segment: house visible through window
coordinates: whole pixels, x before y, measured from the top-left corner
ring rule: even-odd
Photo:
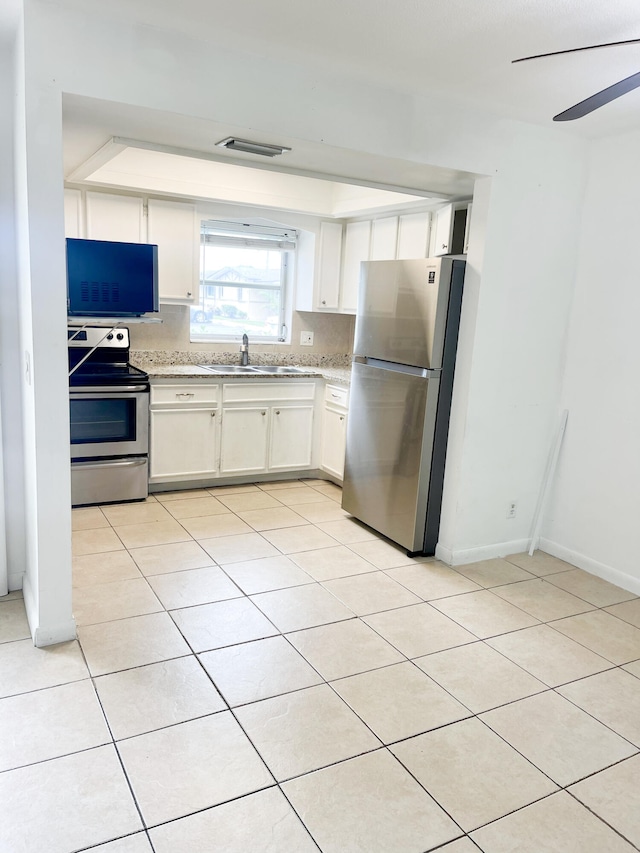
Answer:
[[[259,225],[207,220],[201,226],[200,267],[200,283],[198,303],[191,306],[190,333],[191,341],[237,341],[246,333],[251,340],[274,342],[286,338],[286,324],[288,268],[296,247],[296,231]]]

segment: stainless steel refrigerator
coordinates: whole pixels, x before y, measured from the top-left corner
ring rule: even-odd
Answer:
[[[437,545],[451,400],[465,268],[465,260],[442,258],[395,261],[370,261],[362,264],[355,330],[353,369],[350,395],[342,505],[345,510],[391,540],[403,546],[411,554],[433,554]]]

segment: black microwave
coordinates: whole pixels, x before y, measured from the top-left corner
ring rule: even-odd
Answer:
[[[134,317],[159,310],[158,291],[158,246],[153,244],[147,244],[66,238],[67,289],[68,316],[109,317]]]

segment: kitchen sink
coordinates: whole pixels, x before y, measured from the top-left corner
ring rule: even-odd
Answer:
[[[253,366],[246,366],[235,364],[230,365],[216,364],[201,364],[197,367],[208,370],[213,372],[241,374],[248,374],[255,373]]]
[[[274,374],[306,374],[315,372],[312,369],[279,365],[253,365],[255,371],[263,373]]]
[[[215,372],[230,374],[259,374],[284,375],[307,374],[315,372],[312,369],[279,365],[249,365],[247,366],[235,364],[230,365],[214,364],[201,364],[197,367]]]

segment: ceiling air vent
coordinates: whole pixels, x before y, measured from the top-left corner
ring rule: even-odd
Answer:
[[[274,145],[250,141],[233,137],[228,137],[216,143],[216,147],[223,147],[230,150],[245,152],[270,157],[278,156],[286,152],[292,151],[291,149],[283,146]]]

